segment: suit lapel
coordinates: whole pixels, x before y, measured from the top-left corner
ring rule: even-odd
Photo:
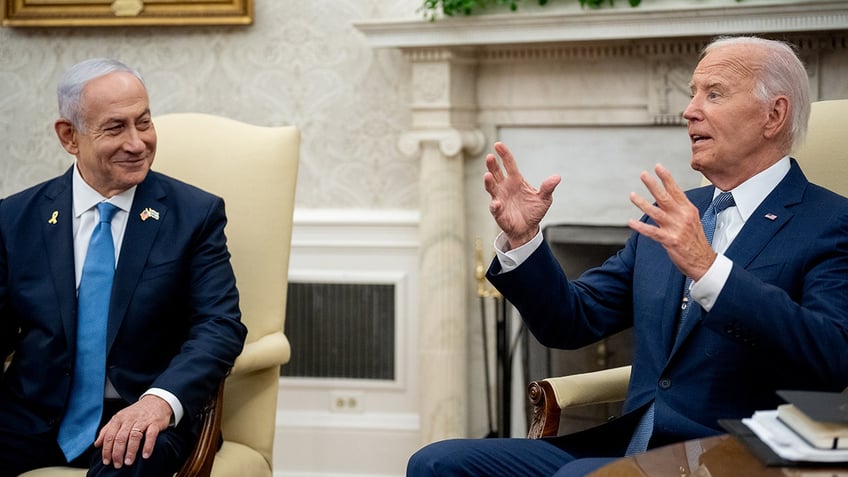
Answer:
[[[73,220],[72,179],[73,167],[61,177],[51,183],[44,192],[44,200],[40,207],[38,216],[33,218],[41,223],[45,247],[45,253],[48,259],[53,285],[57,299],[57,306],[70,350],[74,349],[76,340],[76,284],[73,239]]]
[[[794,215],[790,207],[801,202],[805,189],[809,183],[793,158],[790,170],[784,178],[772,192],[768,195],[754,212],[729,247],[725,254],[729,258],[737,265],[746,268],[755,259],[770,240]]]
[[[800,203],[808,182],[797,164],[793,158],[790,170],[780,183],[766,197],[750,217],[724,253],[736,266],[747,268],[760,253],[773,237],[794,215],[788,208],[793,205]],[[688,336],[705,315],[703,309],[695,303],[691,303],[695,308],[688,314],[675,342],[671,355],[672,357]],[[709,203],[698,205],[702,215]]]
[[[113,290],[110,304],[109,323],[107,334],[107,355],[112,345],[124,319],[130,302],[145,266],[147,259],[160,227],[166,216],[167,207],[162,201],[166,195],[155,175],[151,170],[143,183],[138,185],[129,214],[113,283]],[[158,219],[142,219],[142,212],[148,208],[159,212]]]

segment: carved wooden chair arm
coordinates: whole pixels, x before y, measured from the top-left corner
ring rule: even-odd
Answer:
[[[202,412],[202,428],[197,442],[190,456],[175,477],[210,477],[214,459],[221,442],[221,425],[223,401],[223,397],[225,378],[220,381],[216,395],[209,400]]]
[[[528,438],[553,437],[558,433],[562,409],[592,404],[624,401],[630,376],[631,366],[623,366],[599,371],[545,379],[531,382],[528,388],[528,396],[533,408],[532,416],[528,434]]]

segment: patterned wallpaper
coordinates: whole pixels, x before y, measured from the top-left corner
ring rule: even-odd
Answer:
[[[409,126],[409,63],[398,50],[375,50],[369,47],[363,35],[351,25],[352,21],[376,18],[416,17],[420,0],[255,0],[255,23],[247,27],[171,27],[22,29],[0,28],[0,192],[1,197],[63,172],[74,160],[60,146],[51,127],[56,117],[55,82],[67,66],[90,56],[113,56],[139,69],[147,81],[153,114],[193,111],[218,114],[261,125],[298,125],[303,135],[297,197],[298,208],[417,208],[418,161],[403,157],[397,150],[397,136]]]

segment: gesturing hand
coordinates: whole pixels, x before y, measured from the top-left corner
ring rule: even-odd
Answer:
[[[112,418],[101,430],[94,444],[98,448],[102,448],[102,457],[104,465],[112,464],[115,468],[119,468],[123,465],[132,465],[135,461],[143,438],[142,458],[149,458],[153,451],[158,434],[169,426],[172,412],[170,405],[162,399],[153,395],[146,395],[137,402],[116,413]]]
[[[631,193],[630,201],[655,222],[656,226],[632,219],[627,223],[631,229],[660,243],[668,253],[672,261],[682,273],[696,281],[703,276],[715,260],[716,255],[707,240],[700,219],[699,211],[689,200],[666,168],[658,164],[654,169],[662,185],[646,172],[641,173],[640,178],[654,198],[656,205],[635,193]]]
[[[519,171],[514,158],[509,150],[503,143],[497,142],[494,146],[495,151],[501,158],[503,165],[502,170],[494,154],[488,154],[486,158],[487,171],[484,176],[484,185],[491,198],[489,208],[490,212],[508,240],[511,250],[526,243],[538,233],[539,224],[551,205],[553,192],[562,179],[557,175],[552,175],[543,182],[538,190],[527,183]]]

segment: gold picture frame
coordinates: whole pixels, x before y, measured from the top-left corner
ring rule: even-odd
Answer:
[[[248,25],[253,23],[253,0],[0,0],[0,26],[21,27],[116,26],[189,25]]]

